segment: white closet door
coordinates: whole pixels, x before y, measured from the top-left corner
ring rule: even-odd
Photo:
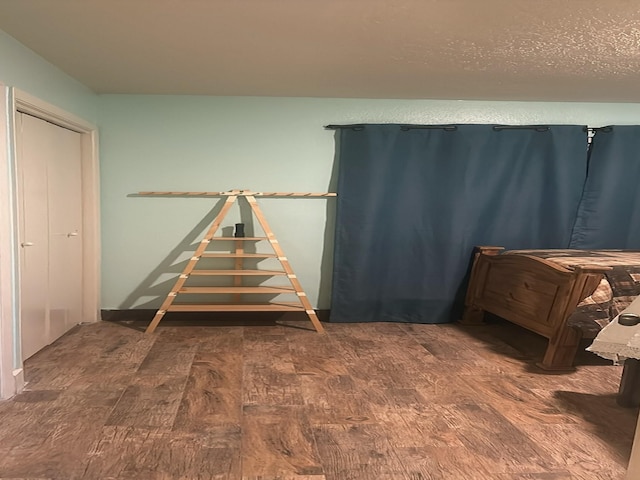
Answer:
[[[50,341],[55,340],[75,325],[82,321],[82,186],[81,159],[81,135],[76,132],[48,123],[49,135],[53,144],[48,156],[49,230],[49,295]]]
[[[20,235],[21,254],[20,259],[20,287],[22,355],[23,359],[29,357],[49,343],[48,294],[49,277],[48,262],[49,258],[48,231],[48,189],[46,151],[49,145],[46,123],[19,113],[16,120],[16,132],[18,163]]]
[[[21,230],[20,234],[22,247],[21,264],[21,314],[22,358],[26,359],[45,346],[52,342],[81,320],[82,302],[82,214],[81,151],[80,134],[24,114],[19,114],[17,133],[18,147],[18,164]]]

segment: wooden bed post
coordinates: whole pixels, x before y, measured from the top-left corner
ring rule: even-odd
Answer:
[[[542,362],[535,364],[540,368],[547,371],[568,371],[576,369],[573,365],[576,354],[583,334],[577,329],[564,324],[549,340]]]
[[[460,323],[464,325],[480,325],[484,323],[484,317],[485,311],[474,304],[474,300],[478,292],[475,291],[475,286],[479,286],[485,283],[478,280],[479,276],[486,275],[486,271],[482,272],[476,268],[479,255],[498,255],[504,251],[504,247],[492,246],[478,246],[474,248],[473,257],[468,289],[466,294],[464,311]]]
[[[574,362],[583,333],[578,329],[567,325],[567,321],[578,305],[585,297],[593,292],[603,276],[603,267],[575,267],[573,274],[574,280],[570,282],[571,288],[564,292],[566,300],[562,302],[565,306],[564,311],[558,313],[558,320],[554,322],[556,328],[549,337],[547,348],[542,361],[536,364],[539,368],[549,371],[567,371],[574,370]]]

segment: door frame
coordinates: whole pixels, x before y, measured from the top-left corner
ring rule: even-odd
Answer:
[[[100,320],[100,260],[99,171],[98,131],[95,125],[73,114],[18,89],[0,84],[0,89],[3,93],[0,104],[0,144],[7,147],[0,150],[0,398],[8,398],[22,390],[24,386],[24,376],[21,351],[20,314],[20,254],[18,244],[19,223],[16,142],[15,120],[18,112],[29,114],[81,134],[82,150],[83,251],[83,318],[87,323]]]

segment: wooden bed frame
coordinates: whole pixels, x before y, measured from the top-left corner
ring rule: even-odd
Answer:
[[[471,275],[466,297],[462,324],[470,325],[482,323],[485,312],[489,312],[543,336],[549,340],[542,362],[536,364],[543,369],[553,371],[571,370],[583,332],[567,325],[567,320],[580,302],[595,290],[609,267],[593,266],[569,269],[538,257],[523,255],[499,255],[504,251],[504,247],[482,246],[475,249]]]

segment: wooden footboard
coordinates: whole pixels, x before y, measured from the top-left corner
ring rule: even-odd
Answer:
[[[473,324],[481,320],[485,312],[489,312],[537,333],[549,339],[549,344],[540,367],[547,370],[570,370],[582,335],[579,330],[567,326],[567,319],[582,300],[592,293],[600,282],[608,267],[594,267],[569,269],[536,256],[501,254],[502,247],[477,247],[466,298],[462,324]]]

